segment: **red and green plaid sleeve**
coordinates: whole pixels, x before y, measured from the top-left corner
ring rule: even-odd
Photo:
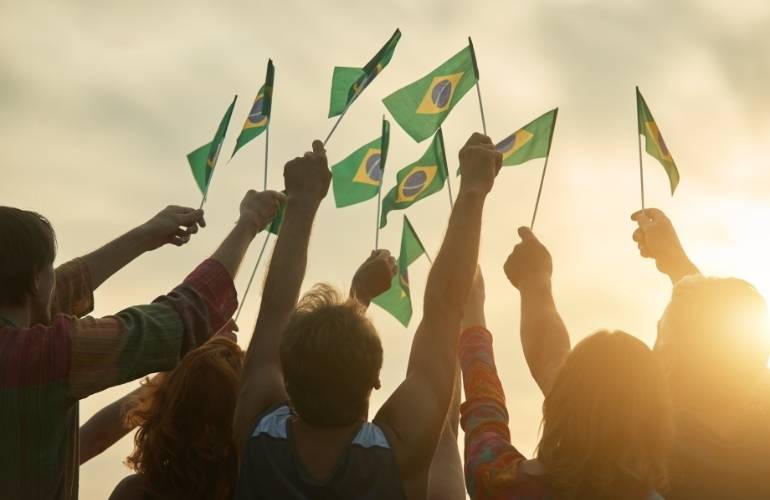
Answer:
[[[461,422],[465,435],[465,469],[466,485],[471,498],[478,500],[494,500],[514,497],[516,493],[516,482],[518,467],[525,457],[511,445],[504,392],[496,371],[491,334],[483,328],[475,327],[467,330],[461,335],[459,347],[460,362],[463,378],[466,400],[461,407]]]
[[[52,305],[52,317],[58,314],[62,314],[80,317],[87,315],[93,310],[94,305],[93,290],[89,268],[81,259],[75,259],[57,267],[55,271],[56,283]]]

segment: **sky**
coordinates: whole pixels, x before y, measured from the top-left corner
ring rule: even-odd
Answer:
[[[0,0],[0,148],[3,152],[0,204],[36,210],[50,218],[60,238],[58,263],[88,252],[151,217],[168,204],[199,206],[200,196],[184,156],[210,139],[233,94],[240,95],[224,150],[229,152],[263,78],[268,57],[276,64],[268,172],[270,188],[282,188],[282,164],[309,149],[312,139],[325,137],[333,122],[326,118],[333,66],[363,66],[398,26],[403,35],[392,61],[348,112],[327,148],[331,165],[379,134],[385,96],[425,74],[465,46],[472,35],[477,54],[489,135],[497,141],[554,106],[560,109],[535,232],[554,255],[554,295],[574,342],[601,328],[623,329],[651,344],[671,287],[650,261],[641,259],[631,238],[630,214],[640,208],[634,86],[639,85],[678,165],[682,180],[672,198],[663,169],[651,157],[644,157],[647,204],[667,211],[692,259],[708,275],[735,275],[752,281],[766,296],[770,293],[770,267],[764,263],[770,249],[770,97],[770,2],[757,0],[728,3],[718,0],[625,0],[421,1],[360,2],[291,0],[279,2],[24,2]],[[537,443],[542,398],[525,365],[518,337],[518,295],[502,274],[502,263],[517,241],[516,228],[529,223],[543,163],[539,159],[501,172],[485,207],[480,261],[487,283],[487,316],[509,405],[513,443],[529,456]],[[264,137],[246,146],[231,163],[217,166],[206,207],[208,227],[184,248],[166,247],[136,260],[97,291],[95,315],[106,315],[164,294],[213,251],[233,223],[244,191],[262,186]],[[331,193],[318,212],[304,288],[322,280],[346,289],[354,270],[373,248],[376,208],[373,201],[336,211]],[[416,315],[407,329],[374,305],[369,312],[382,337],[385,353],[381,390],[372,397],[375,410],[403,378],[412,335],[420,316],[428,263],[423,258],[409,268]],[[132,447],[128,437],[81,468],[81,499],[104,498],[128,471],[122,463]],[[407,213],[432,257],[437,252],[447,222],[448,200],[445,191],[415,204]],[[443,124],[451,172],[456,169],[458,148],[481,126],[476,96],[469,92]],[[429,142],[416,144],[393,122],[385,190],[393,185],[397,169],[420,157]],[[81,401],[81,421],[137,386],[136,381]],[[259,304],[259,286],[244,305],[239,343],[246,347]],[[380,236],[381,244],[398,254],[401,213],[394,213]],[[258,236],[235,283],[242,292],[262,241]]]

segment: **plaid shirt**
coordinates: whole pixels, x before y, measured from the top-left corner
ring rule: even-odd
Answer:
[[[56,275],[57,282],[53,307],[56,313],[50,325],[38,324],[25,329],[0,323],[0,497],[18,499],[76,499],[78,495],[78,401],[101,390],[133,380],[154,372],[170,370],[187,351],[205,341],[231,317],[237,305],[236,294],[231,277],[219,262],[210,259],[203,262],[174,290],[147,305],[131,307],[109,317],[77,319],[93,309],[93,293],[88,267],[79,259],[57,268]]]

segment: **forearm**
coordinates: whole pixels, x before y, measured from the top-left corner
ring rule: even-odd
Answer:
[[[252,222],[240,218],[233,228],[211,257],[218,261],[225,267],[231,278],[235,277],[245,254],[250,244],[258,232],[258,227]]]
[[[140,400],[144,394],[149,391],[148,386],[156,385],[161,382],[162,373],[153,377],[147,385],[143,385],[102,409],[92,416],[79,430],[80,450],[80,461],[81,465],[106,450],[136,427],[126,422],[125,416],[131,409],[131,405]]]
[[[410,359],[410,369],[419,363],[424,370],[426,361],[429,368],[438,378],[446,379],[446,373],[450,372],[456,361],[456,339],[460,332],[464,309],[477,264],[481,221],[485,196],[476,194],[467,194],[461,193],[456,200],[449,222],[443,244],[436,258],[429,275],[425,293],[423,323],[429,324],[430,328],[419,328],[416,334]]]
[[[110,277],[149,249],[146,237],[139,228],[135,228],[123,235],[81,258],[88,266],[93,288],[97,288]]]
[[[666,272],[670,279],[673,285],[685,277],[692,275],[700,274],[699,269],[692,262],[687,255],[682,252],[682,254],[672,265]]]
[[[256,351],[272,358],[277,359],[281,333],[297,303],[307,264],[307,253],[313,221],[318,208],[317,204],[300,199],[289,197],[284,218],[265,280],[261,305],[255,328],[261,335],[253,337],[247,352],[247,363]],[[270,333],[262,334],[268,328]]]
[[[558,312],[552,293],[550,279],[532,279],[520,284],[521,300],[521,322],[520,333],[522,346],[530,371],[544,394],[548,394],[560,366],[570,350],[570,341],[568,332]]]

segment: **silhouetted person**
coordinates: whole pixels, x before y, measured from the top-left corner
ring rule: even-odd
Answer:
[[[464,306],[476,265],[483,204],[501,164],[501,156],[487,137],[474,134],[460,153],[462,181],[442,247],[430,272],[426,288],[423,318],[415,333],[406,378],[378,412],[372,422],[367,422],[370,391],[378,389],[383,350],[378,336],[359,303],[340,300],[330,287],[317,287],[297,303],[306,265],[309,236],[317,208],[328,190],[330,177],[321,143],[316,140],[313,152],[289,162],[284,171],[288,199],[285,216],[265,283],[262,304],[246,360],[243,383],[235,419],[236,432],[244,446],[237,498],[330,499],[424,499],[428,493],[429,469],[445,423],[453,391],[458,339]]]

